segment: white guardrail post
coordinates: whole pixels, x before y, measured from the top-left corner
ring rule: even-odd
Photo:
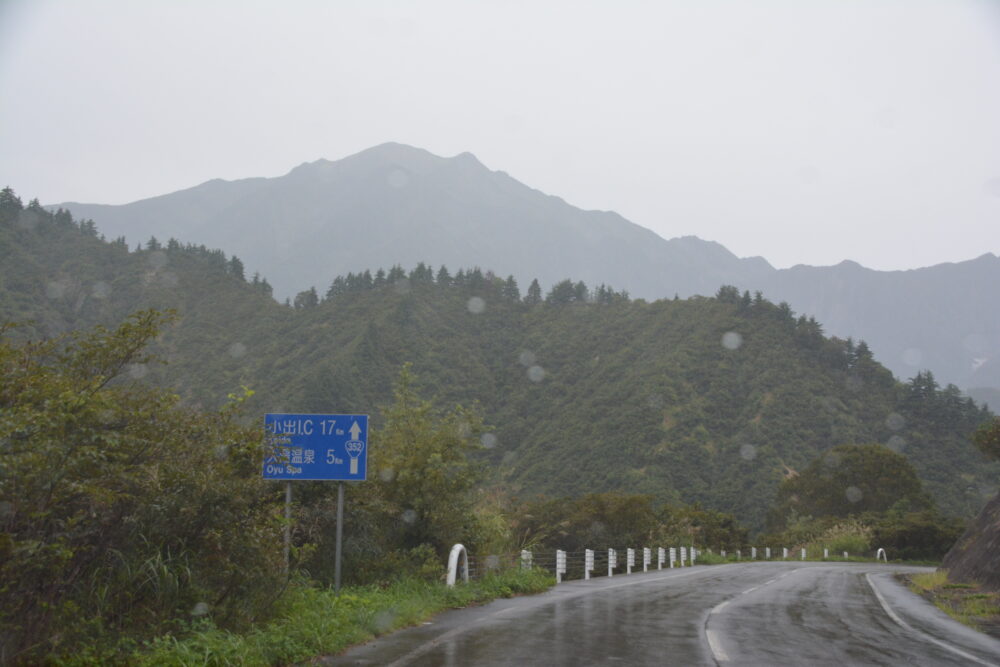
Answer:
[[[651,548],[643,548],[643,571],[648,572],[649,565],[651,564]]]
[[[608,548],[608,576],[609,578],[613,576],[613,570],[617,565],[617,556],[616,551],[612,548]]]
[[[626,553],[626,574],[630,575],[635,564],[635,550],[632,548],[627,548]]]
[[[771,558],[771,551],[770,547],[766,547],[765,550],[765,560],[770,560]]]
[[[665,559],[665,549],[661,547],[657,549],[658,570],[662,570]]]
[[[720,554],[722,558],[726,558],[726,549],[725,551],[724,549],[720,551]]]
[[[469,581],[468,554],[465,548],[462,544],[455,544],[450,552],[448,564],[447,583],[448,587],[454,587],[457,577],[458,561],[460,554],[463,560],[463,579],[466,585]]]
[[[669,550],[669,566],[671,569],[675,567],[675,563],[677,562],[677,551],[675,547],[671,547]]]
[[[685,566],[687,558],[687,549],[683,545],[680,549],[680,566],[683,567]]]
[[[698,551],[693,545],[690,549],[690,563],[693,567],[695,564]]]
[[[848,559],[849,557],[849,555],[847,551],[844,551],[843,553],[843,557],[844,559]]]
[[[562,575],[566,573],[567,560],[566,559],[566,552],[562,550],[556,550],[556,565],[555,569],[556,577],[556,584],[561,583]]]
[[[527,550],[521,550],[521,569],[531,569],[533,562],[533,555],[531,551]]]
[[[782,558],[786,560],[787,560],[789,551],[788,552],[788,548],[783,548],[782,553]]]
[[[802,548],[801,551],[801,558],[799,558],[803,561],[807,559],[806,558],[807,553],[805,548]]]
[[[594,558],[594,551],[590,549],[585,549],[584,579],[588,581],[591,577],[591,571],[594,570],[595,559]]]
[[[741,549],[737,549],[737,553],[736,551],[737,557],[737,561],[741,561],[742,557]]]
[[[829,558],[829,550],[828,548],[824,548],[823,552],[823,556],[824,560],[828,560]]]

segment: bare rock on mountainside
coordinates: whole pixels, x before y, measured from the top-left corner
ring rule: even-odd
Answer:
[[[949,571],[949,579],[960,582],[975,582],[990,591],[1000,591],[1000,493],[984,506],[984,508],[944,558],[941,566]]]

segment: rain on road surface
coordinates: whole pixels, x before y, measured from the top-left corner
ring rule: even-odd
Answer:
[[[755,562],[668,570],[562,583],[545,594],[497,601],[481,607],[445,612],[429,624],[393,633],[322,662],[331,665],[588,665],[592,664],[673,665],[1000,665],[1000,642],[957,623],[895,582],[892,573],[924,571],[928,569],[890,565],[793,562]]]

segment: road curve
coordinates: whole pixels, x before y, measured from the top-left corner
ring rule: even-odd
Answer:
[[[481,607],[447,612],[434,618],[431,623],[393,633],[340,655],[316,661],[328,665],[579,665],[621,663],[640,665],[923,665],[1000,665],[1000,642],[955,622],[896,582],[892,573],[927,569],[888,565],[785,562],[747,562],[717,566],[704,566],[563,583],[545,594],[497,601]]]

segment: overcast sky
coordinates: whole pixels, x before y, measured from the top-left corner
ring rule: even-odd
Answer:
[[[667,238],[688,234],[720,242],[740,256],[762,255],[776,266],[836,263],[847,257],[877,269],[910,268],[1000,252],[1000,0],[844,0],[616,2],[278,2],[0,0],[0,185],[11,185],[25,200],[123,203],[188,187],[212,178],[275,176],[320,157],[334,160],[386,141],[399,141],[448,156],[469,150],[489,167],[583,208],[613,210]]]

